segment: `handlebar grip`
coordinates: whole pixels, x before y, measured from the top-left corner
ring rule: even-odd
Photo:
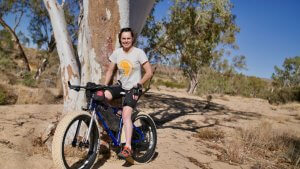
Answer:
[[[75,86],[71,85],[70,81],[68,81],[68,86],[69,88],[74,90],[78,92],[79,90],[80,92],[80,86]]]

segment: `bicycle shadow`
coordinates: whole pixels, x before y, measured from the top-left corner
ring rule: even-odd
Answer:
[[[200,100],[188,98],[178,97],[172,95],[149,92],[143,96],[139,102],[138,109],[145,110],[153,110],[155,111],[148,114],[152,117],[156,124],[158,129],[170,128],[184,130],[188,131],[195,132],[199,129],[207,127],[211,127],[217,125],[222,125],[226,127],[226,125],[222,124],[220,119],[225,119],[226,122],[235,122],[238,120],[254,120],[259,118],[263,115],[253,112],[248,112],[232,110],[224,105],[218,104],[213,102],[209,102],[205,100]],[[200,122],[191,118],[185,119],[183,122],[181,118],[186,116],[193,116],[197,117],[201,116],[205,119]],[[177,124],[175,125],[171,123]]]

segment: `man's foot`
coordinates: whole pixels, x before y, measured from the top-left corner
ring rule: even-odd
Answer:
[[[125,159],[132,156],[132,151],[129,147],[125,146],[122,151],[118,154],[119,157]]]

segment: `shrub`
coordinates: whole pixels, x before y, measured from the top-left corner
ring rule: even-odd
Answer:
[[[269,95],[268,99],[271,104],[274,103],[285,103],[295,101],[300,101],[300,87],[293,87],[291,88],[285,88],[274,90],[273,93],[269,94]]]
[[[15,65],[10,57],[9,59],[9,56],[4,53],[0,51],[0,65],[1,69],[5,70],[8,69],[13,69],[16,67],[16,63]]]
[[[185,88],[186,86],[186,84],[178,82],[171,81],[159,79],[158,79],[154,81],[154,85],[159,86],[165,86],[171,88]]]
[[[6,98],[6,94],[4,92],[2,88],[0,88],[0,105],[4,105],[5,103]]]
[[[36,80],[34,78],[34,73],[30,72],[25,72],[24,74],[22,83],[26,86],[30,87],[34,87],[38,86],[36,84]]]
[[[17,95],[16,95],[10,91],[6,89],[1,85],[0,86],[0,105],[15,104],[17,100]]]
[[[216,72],[212,70],[206,70],[200,77],[200,82],[197,89],[197,94],[201,95],[206,94],[211,94],[216,93],[220,94],[239,95],[248,97],[252,97],[267,98],[267,93],[269,93],[269,89],[270,83],[262,79],[255,77],[249,77],[241,74],[229,73],[222,73]]]

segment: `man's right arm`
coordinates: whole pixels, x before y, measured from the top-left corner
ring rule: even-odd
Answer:
[[[107,72],[106,71],[105,81],[104,85],[108,85],[111,80],[113,74],[116,64],[112,62],[110,62]]]

